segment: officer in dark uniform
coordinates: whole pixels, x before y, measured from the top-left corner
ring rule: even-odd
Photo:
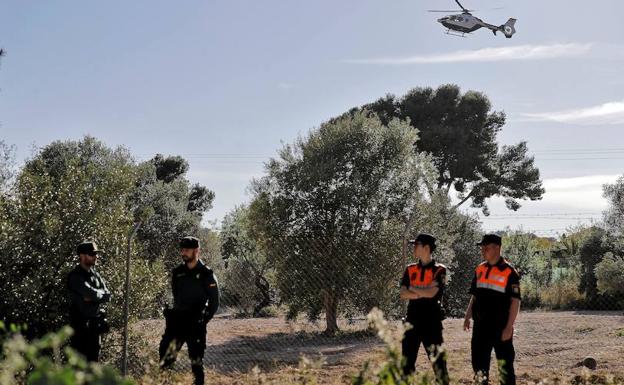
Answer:
[[[489,371],[492,349],[494,349],[499,365],[500,384],[505,385],[515,385],[516,381],[514,366],[515,352],[513,344],[514,323],[519,312],[521,295],[520,290],[520,277],[516,270],[501,255],[502,238],[495,234],[487,234],[479,244],[484,261],[476,268],[470,291],[472,295],[465,317],[464,328],[467,332],[470,328],[470,319],[474,320],[471,345],[472,355],[472,363],[477,381],[483,384],[488,384]]]
[[[79,264],[68,274],[67,283],[70,299],[70,325],[74,331],[70,341],[70,346],[85,357],[89,362],[97,362],[99,358],[101,334],[110,331],[101,305],[109,301],[111,297],[104,280],[94,268],[100,251],[94,242],[87,241],[78,245],[77,252],[79,259]]]
[[[403,369],[405,376],[415,372],[415,365],[420,345],[422,343],[430,360],[434,359],[433,366],[437,380],[440,385],[445,385],[449,383],[445,353],[440,349],[443,342],[443,329],[442,322],[443,318],[442,299],[446,282],[446,267],[438,263],[431,257],[436,248],[436,239],[428,234],[419,234],[415,240],[409,242],[414,244],[414,255],[420,261],[407,266],[401,281],[400,297],[404,300],[409,300],[406,321],[413,327],[406,331],[402,343],[402,352],[405,360]]]
[[[180,241],[181,255],[184,262],[172,271],[172,288],[174,304],[172,309],[165,309],[166,328],[159,347],[161,368],[170,368],[176,360],[176,356],[183,344],[187,344],[192,370],[196,385],[204,385],[203,359],[206,346],[206,326],[219,308],[219,296],[218,283],[213,271],[209,268],[199,259],[200,247],[199,240],[194,237],[185,237]]]

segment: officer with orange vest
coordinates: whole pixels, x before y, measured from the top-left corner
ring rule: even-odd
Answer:
[[[470,291],[472,295],[465,315],[464,326],[465,331],[470,330],[470,319],[474,320],[471,345],[472,355],[472,363],[477,381],[483,384],[489,384],[489,371],[492,349],[494,349],[499,365],[500,384],[505,385],[515,385],[516,381],[514,366],[515,353],[513,342],[514,323],[519,312],[521,296],[520,289],[520,278],[515,268],[501,256],[502,238],[495,234],[486,234],[478,245],[481,247],[481,253],[485,261],[477,266],[472,282]]]
[[[436,239],[428,234],[419,234],[415,240],[409,242],[414,245],[414,256],[420,261],[407,266],[401,281],[400,298],[409,301],[406,320],[412,327],[406,331],[402,341],[402,352],[405,360],[403,370],[405,375],[412,374],[415,370],[415,365],[419,349],[422,342],[430,360],[433,360],[433,366],[436,377],[440,385],[447,385],[449,381],[445,355],[440,348],[443,342],[443,329],[442,322],[443,318],[442,299],[446,282],[446,267],[438,263],[431,257],[436,248]]]

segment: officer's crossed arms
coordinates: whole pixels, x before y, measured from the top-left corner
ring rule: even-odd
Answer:
[[[99,289],[92,286],[87,282],[76,282],[76,278],[72,277],[71,287],[76,291],[83,297],[83,301],[87,303],[102,303],[110,301],[110,293],[106,286],[104,281],[102,281],[103,288]]]
[[[104,281],[95,268],[100,251],[94,242],[88,241],[77,246],[77,253],[79,257],[79,263],[67,276],[67,287],[69,292],[70,304],[69,321],[74,333],[70,341],[71,347],[86,357],[88,361],[98,361],[100,348],[100,335],[108,331],[109,327],[104,313],[100,306],[110,300],[111,295]]]
[[[413,300],[423,298],[434,298],[438,294],[439,290],[439,282],[435,281],[426,287],[408,286],[410,287],[401,286],[400,291],[400,298],[404,300]]]

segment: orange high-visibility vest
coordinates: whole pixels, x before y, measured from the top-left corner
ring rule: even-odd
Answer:
[[[513,272],[513,268],[505,263],[501,269],[498,265],[489,266],[487,262],[484,262],[477,266],[475,273],[477,278],[476,283],[477,288],[487,289],[502,293],[505,293],[511,273]]]
[[[432,287],[435,280],[441,271],[442,272],[445,268],[443,265],[437,264],[432,268],[423,267],[417,263],[408,265],[407,269],[410,280],[410,286],[419,289],[426,289]]]

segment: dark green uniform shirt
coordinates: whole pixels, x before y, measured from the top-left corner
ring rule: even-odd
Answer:
[[[193,317],[198,317],[203,315],[205,321],[210,321],[218,309],[219,305],[219,293],[217,280],[212,270],[199,260],[197,265],[193,269],[189,269],[185,264],[181,264],[173,270],[172,277],[172,287],[175,311],[188,314]]]
[[[69,274],[67,278],[67,283],[70,299],[70,320],[75,321],[93,318],[97,316],[101,304],[109,301],[111,297],[110,292],[106,286],[105,282],[96,270],[93,268],[87,271],[78,264]]]

